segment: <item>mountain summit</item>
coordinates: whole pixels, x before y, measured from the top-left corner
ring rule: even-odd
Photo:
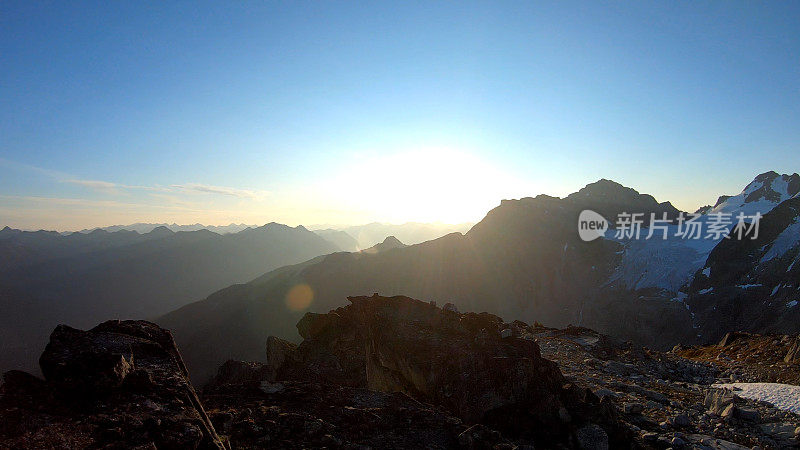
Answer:
[[[362,252],[367,253],[379,253],[398,248],[403,248],[407,246],[394,236],[388,236],[383,242],[375,245],[368,249],[363,250]]]
[[[655,214],[655,218],[662,218],[665,213],[669,219],[676,218],[679,212],[670,202],[659,203],[652,195],[642,194],[635,190],[608,179],[602,179],[584,187],[577,192],[567,196],[566,200],[586,209],[593,209],[611,221],[615,220],[617,215],[624,212],[631,213],[643,213],[645,220],[649,220],[651,214]]]
[[[797,197],[800,192],[800,175],[794,173],[790,175],[769,171],[759,175],[750,183],[744,189],[740,194],[733,196],[722,196],[710,211],[712,213],[737,213],[741,212],[747,215],[752,215],[758,212],[763,215],[782,202],[791,198]]]

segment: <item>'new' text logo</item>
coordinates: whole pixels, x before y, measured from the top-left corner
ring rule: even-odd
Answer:
[[[578,230],[580,238],[584,241],[591,241],[604,236],[605,232],[609,227],[609,222],[601,215],[591,210],[583,210],[580,214],[578,220]]]

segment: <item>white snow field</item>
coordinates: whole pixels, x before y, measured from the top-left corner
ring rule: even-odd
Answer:
[[[800,415],[800,386],[776,383],[729,383],[727,384],[715,384],[714,387],[721,388],[726,388],[731,390],[740,397],[759,401],[763,401],[771,403],[777,408],[795,413]]]
[[[747,203],[746,197],[765,186],[765,182],[753,180],[740,194],[731,197],[695,220],[702,228],[702,234],[698,240],[675,236],[680,228],[676,225],[668,225],[667,230],[667,239],[663,239],[664,232],[657,230],[649,240],[644,238],[650,234],[648,228],[642,228],[640,239],[617,238],[613,222],[605,232],[604,238],[621,243],[625,246],[620,264],[609,278],[607,284],[618,283],[631,289],[641,289],[651,287],[665,289],[674,292],[690,282],[695,273],[704,266],[710,253],[724,236],[710,236],[708,232],[715,213],[730,214],[734,223],[739,212],[749,217],[758,214],[765,215],[780,203],[793,197],[788,192],[788,182],[781,175],[772,180],[769,189],[779,196],[779,201],[771,201],[763,197]],[[796,221],[785,229],[774,242],[763,257],[761,263],[782,256],[800,243],[800,221]],[[710,277],[710,267],[705,267],[703,274]],[[741,288],[757,287],[755,285],[742,285]],[[800,196],[800,191],[795,196]]]

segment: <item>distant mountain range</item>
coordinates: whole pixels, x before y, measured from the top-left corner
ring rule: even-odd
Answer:
[[[250,280],[267,270],[300,262],[319,255],[337,252],[339,248],[301,226],[293,228],[274,222],[263,226],[223,235],[207,230],[174,232],[161,225],[144,234],[126,230],[111,232],[103,230],[65,235],[54,232],[25,232],[6,228],[0,231],[0,307],[0,368],[35,367],[35,355],[40,352],[50,330],[60,322],[81,328],[109,318],[142,318],[155,317],[209,294],[225,286]]]
[[[123,231],[135,231],[142,234],[151,232],[155,228],[163,227],[175,232],[182,231],[193,231],[206,230],[221,234],[236,233],[244,230],[248,228],[256,228],[256,225],[236,224],[232,223],[228,225],[217,226],[200,224],[184,225],[161,223],[136,223],[128,225],[118,225],[81,230],[80,233],[89,233],[98,230],[102,230],[110,232]]]
[[[313,228],[315,232],[339,246],[346,251],[357,251],[369,248],[383,242],[386,237],[391,236],[408,245],[416,244],[437,238],[453,232],[465,233],[472,227],[473,223],[450,224],[410,222],[402,224],[391,224],[375,222],[363,225],[340,227]]]
[[[725,240],[725,235],[686,239],[675,238],[680,212],[670,204],[608,180],[600,180],[564,198],[544,196],[503,201],[465,234],[453,233],[428,242],[374,252],[336,253],[272,271],[248,283],[228,287],[199,302],[189,304],[160,318],[159,323],[173,331],[191,370],[200,378],[207,377],[225,359],[264,360],[264,342],[269,334],[297,340],[294,324],[307,311],[325,312],[345,304],[345,296],[378,293],[385,295],[400,294],[452,303],[462,310],[487,311],[511,320],[537,321],[549,326],[583,325],[651,347],[664,348],[679,343],[714,342],[727,330],[800,332],[800,280],[798,220],[798,174],[784,175],[770,172],[760,175],[738,195],[724,197],[695,220],[709,226],[717,213],[763,213],[758,240]],[[667,217],[668,239],[626,239],[614,237],[618,229],[608,229],[604,238],[585,243],[577,235],[578,214],[587,208],[599,213],[613,224],[621,213],[639,212],[645,217]],[[303,309],[286,298],[298,286],[311,295]]]
[[[464,233],[468,231],[474,224],[470,223],[465,223],[452,225],[448,224],[425,223],[410,222],[404,224],[394,225],[396,224],[374,223],[357,226],[351,226],[341,229],[350,235],[359,243],[360,249],[365,249],[383,242],[386,237],[393,236],[403,243],[410,245],[416,244],[438,238],[447,234],[455,232]]]
[[[241,224],[219,226],[136,223],[67,233],[52,231],[23,231],[5,227],[0,232],[0,370],[11,368],[35,368],[35,359],[54,325],[63,322],[80,328],[110,318],[153,318],[232,284],[246,282],[267,271],[289,264],[295,264],[317,256],[342,251],[378,251],[404,245],[392,237],[381,243],[388,235],[384,236],[373,246],[364,246],[370,240],[357,241],[343,230],[328,230],[312,232],[301,226],[295,227],[272,223],[260,227]],[[370,224],[363,227],[371,232],[359,234],[373,238],[381,233],[397,231],[414,239],[423,239],[446,225],[410,224],[398,225]]]
[[[368,248],[380,243],[388,236],[394,236],[408,244],[415,244],[440,237],[453,232],[465,232],[473,225],[472,223],[452,224],[410,222],[402,224],[393,224],[373,222],[365,225],[311,227],[312,231],[335,245],[339,249],[343,251],[357,251]],[[256,225],[232,224],[219,226],[198,224],[184,225],[161,223],[136,223],[128,225],[119,225],[81,230],[80,233],[88,234],[98,230],[111,232],[126,231],[133,231],[143,234],[149,233],[156,228],[166,228],[174,232],[207,230],[220,234],[238,233],[248,228],[256,228]],[[60,233],[65,235],[73,233]]]

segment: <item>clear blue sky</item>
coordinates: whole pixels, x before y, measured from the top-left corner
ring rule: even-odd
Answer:
[[[503,198],[540,194],[565,195],[601,177],[610,178],[688,210],[741,190],[757,173],[773,170],[792,173],[800,167],[800,2],[397,2],[168,2],[5,2],[0,3],[0,226],[69,229],[134,221],[336,223],[419,220],[476,221]]]

